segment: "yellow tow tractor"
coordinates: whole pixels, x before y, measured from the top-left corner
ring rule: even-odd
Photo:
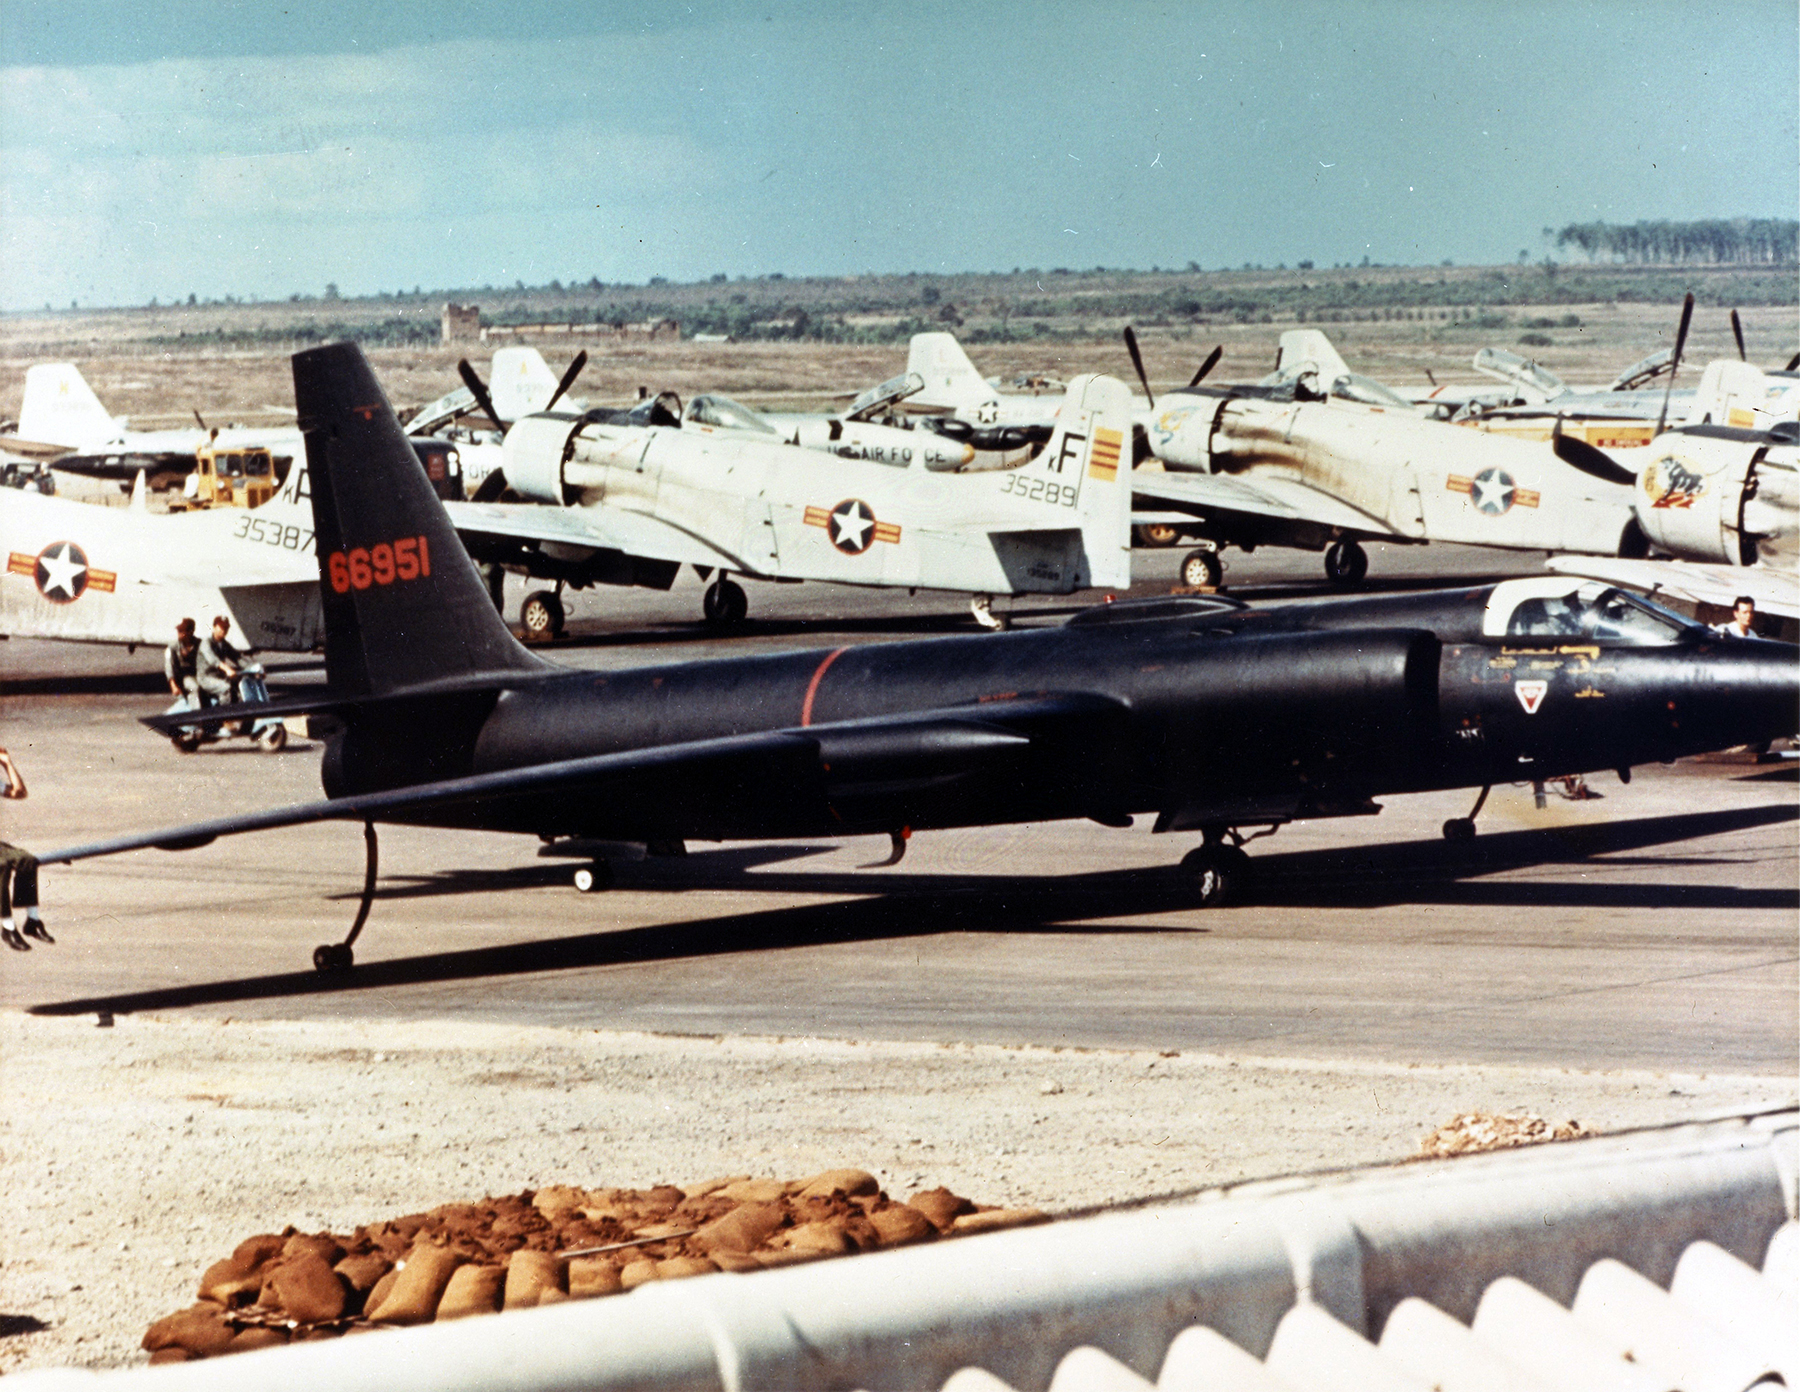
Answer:
[[[220,447],[210,442],[196,449],[196,467],[184,484],[181,496],[170,501],[169,510],[174,512],[215,507],[255,508],[271,499],[277,485],[273,457],[267,448],[256,446]]]

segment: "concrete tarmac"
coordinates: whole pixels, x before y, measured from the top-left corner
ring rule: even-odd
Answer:
[[[1693,761],[1591,781],[1596,797],[1535,808],[1529,787],[1495,789],[1472,845],[1445,844],[1440,823],[1468,812],[1472,792],[1389,798],[1381,816],[1298,825],[1250,847],[1262,874],[1249,903],[1202,911],[1171,867],[1198,838],[1068,823],[921,834],[898,867],[860,868],[886,855],[886,841],[696,845],[680,860],[619,851],[617,887],[582,896],[569,883],[580,857],[518,837],[383,828],[380,889],[350,977],[318,977],[308,965],[313,945],[340,937],[352,919],[362,871],[361,834],[348,824],[279,831],[176,854],[152,851],[45,871],[44,900],[60,943],[0,965],[0,1005],[59,1014],[153,1010],[206,1017],[397,1020],[439,1018],[675,1032],[1196,1050],[1247,1056],[1793,1075],[1800,1048],[1795,767]],[[32,783],[29,801],[5,805],[3,837],[41,850],[123,831],[318,797],[317,744],[267,756],[239,740],[184,757],[132,719],[161,708],[158,656],[14,641],[1,646],[0,733]],[[700,587],[686,575],[669,595],[600,590],[575,598],[570,638],[551,654],[575,666],[619,666],[727,650],[823,645],[968,630],[961,598],[815,587],[754,586],[749,631],[720,645],[695,623]],[[1452,583],[1535,569],[1536,558],[1447,548],[1376,548],[1371,576],[1386,584]],[[1317,558],[1286,552],[1234,558],[1228,582],[1259,599],[1317,591]],[[1140,553],[1140,593],[1166,591],[1178,552]],[[1052,621],[1081,598],[1019,604],[1021,622]]]

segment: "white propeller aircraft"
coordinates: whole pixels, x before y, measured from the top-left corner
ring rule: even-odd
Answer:
[[[1323,551],[1327,579],[1351,587],[1367,574],[1366,540],[1405,542],[1443,541],[1512,549],[1643,555],[1626,482],[1570,466],[1547,444],[1484,434],[1422,418],[1415,406],[1373,381],[1348,373],[1322,333],[1303,329],[1282,334],[1276,374],[1250,387],[1200,385],[1205,367],[1188,387],[1168,392],[1146,415],[1146,443],[1164,471],[1139,470],[1133,480],[1137,508],[1191,516],[1182,528],[1210,542],[1184,559],[1181,576],[1190,585],[1217,585],[1222,569],[1217,552],[1227,546],[1276,545]],[[1127,330],[1127,346],[1143,378],[1135,337]]]
[[[9,490],[0,511],[0,552],[6,556],[6,572],[0,579],[0,635],[129,645],[170,643],[177,620],[190,616],[204,627],[210,616],[229,615],[244,643],[262,649],[309,652],[323,636],[306,467],[303,456],[291,467],[282,489],[258,509],[218,508],[171,515],[147,512],[141,475],[128,508],[108,507]]]
[[[1054,432],[1028,462],[1001,472],[956,473],[929,467],[923,453],[825,457],[747,429],[688,426],[662,397],[633,412],[544,412],[515,421],[505,438],[504,482],[524,503],[471,502],[446,505],[474,559],[519,570],[557,585],[528,596],[520,618],[529,637],[551,637],[562,627],[561,589],[603,583],[668,588],[684,563],[713,578],[703,608],[709,621],[728,625],[744,618],[749,601],[733,577],[971,591],[977,617],[991,623],[991,596],[1129,586],[1130,417],[1128,390],[1114,378],[1083,376],[1069,386]]]
[[[1673,560],[1555,557],[1551,569],[1607,580],[1698,606],[1728,611],[1737,595],[1751,595],[1760,610],[1792,622],[1800,617],[1800,372],[1764,372],[1740,360],[1720,359],[1707,365],[1685,422],[1656,435],[1635,473],[1615,462],[1616,473],[1631,484],[1636,523],[1656,554]],[[1580,449],[1562,440],[1557,449],[1574,456]],[[1601,469],[1601,462],[1589,460],[1580,466]]]
[[[302,446],[297,426],[213,429],[203,426],[153,431],[131,431],[128,418],[109,415],[74,363],[38,364],[28,368],[17,432],[0,438],[0,446],[10,453],[50,461],[56,468],[91,476],[129,481],[141,471],[148,471],[155,487],[177,482],[194,468],[196,449],[210,441],[221,447],[263,445],[279,458],[292,458]]]

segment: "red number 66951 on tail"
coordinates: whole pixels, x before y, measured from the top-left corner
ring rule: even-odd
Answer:
[[[376,585],[382,586],[429,576],[431,571],[427,536],[420,535],[376,544],[368,548],[358,547],[331,553],[327,561],[327,572],[333,592],[342,594]]]

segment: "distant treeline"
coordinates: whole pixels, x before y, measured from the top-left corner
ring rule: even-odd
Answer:
[[[1614,225],[1601,221],[1569,224],[1553,234],[1557,249],[1575,247],[1591,259],[1604,258],[1627,264],[1785,266],[1800,264],[1800,220],[1743,218],[1727,220],[1671,221],[1642,221],[1628,225]]]
[[[156,315],[141,341],[157,348],[287,350],[349,338],[371,347],[429,347],[439,344],[439,309],[445,300],[478,304],[486,324],[564,323],[625,324],[668,318],[680,322],[682,336],[725,335],[737,340],[899,344],[923,329],[949,329],[968,343],[1112,337],[1122,323],[1173,328],[1239,324],[1336,324],[1378,321],[1415,321],[1427,335],[1490,332],[1551,308],[1626,303],[1677,305],[1689,290],[1708,307],[1794,306],[1800,299],[1791,225],[1786,262],[1712,262],[1709,256],[1684,265],[1545,260],[1491,267],[1258,267],[1210,271],[1095,269],[806,278],[776,275],[678,284],[657,278],[644,286],[579,282],[275,303],[155,307],[116,313]]]

